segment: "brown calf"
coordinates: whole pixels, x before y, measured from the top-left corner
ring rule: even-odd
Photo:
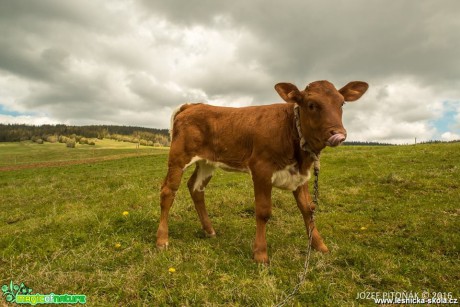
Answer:
[[[342,123],[342,107],[345,102],[357,100],[366,92],[368,85],[363,82],[351,82],[338,91],[329,81],[316,81],[308,85],[302,92],[294,84],[280,83],[274,87],[280,96],[288,103],[238,108],[220,107],[203,104],[188,104],[180,106],[172,118],[172,141],[169,155],[168,172],[161,189],[161,214],[156,243],[160,249],[168,246],[168,215],[185,169],[192,164],[196,164],[195,170],[188,182],[188,187],[204,231],[207,236],[215,236],[215,231],[212,226],[205,207],[204,196],[204,189],[209,182],[216,167],[228,170],[247,172],[252,176],[255,198],[256,236],[253,248],[254,259],[258,262],[268,262],[265,228],[272,212],[271,194],[272,186],[292,191],[303,217],[307,231],[312,228],[312,248],[326,253],[328,249],[310,218],[314,207],[308,189],[308,181],[312,164],[325,146],[338,146],[346,139],[346,132]]]

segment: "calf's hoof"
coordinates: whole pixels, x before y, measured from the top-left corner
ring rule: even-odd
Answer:
[[[267,265],[269,264],[269,259],[267,254],[261,253],[255,253],[253,256],[253,258],[255,262]]]
[[[322,242],[321,242],[318,244],[312,245],[313,249],[314,249],[320,252],[326,254],[324,253],[329,253],[329,250],[327,246]]]
[[[159,250],[166,250],[168,247],[168,241],[162,242],[157,241],[156,246]]]
[[[212,238],[216,237],[216,233],[213,229],[211,232],[209,232],[205,230],[203,230],[204,234],[206,238]]]

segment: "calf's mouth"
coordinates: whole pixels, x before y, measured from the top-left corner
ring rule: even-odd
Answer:
[[[333,135],[326,141],[326,145],[331,147],[335,147],[340,145],[345,141],[346,137],[344,134],[338,133]]]

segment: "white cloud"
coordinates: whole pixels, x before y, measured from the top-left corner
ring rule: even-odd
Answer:
[[[460,134],[458,134],[450,132],[446,132],[441,135],[441,139],[444,141],[449,141],[460,140]]]
[[[344,107],[344,124],[348,131],[349,136],[349,140],[364,140],[397,143],[411,143],[415,138],[426,141],[431,139],[435,136],[436,130],[430,123],[441,116],[443,112],[443,104],[434,92],[429,88],[425,88],[415,83],[411,80],[404,80],[397,84],[387,84],[379,86],[370,87],[369,91],[363,96],[362,100],[348,104]]]
[[[33,125],[54,124],[61,124],[64,122],[57,121],[54,119],[45,116],[41,116],[33,115],[35,116],[27,115],[14,116],[8,115],[0,114],[0,123],[7,124],[24,124]]]

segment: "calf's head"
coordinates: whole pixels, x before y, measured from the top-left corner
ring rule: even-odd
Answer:
[[[294,85],[290,83],[280,83],[275,86],[276,91],[286,102],[299,104],[300,108],[300,125],[302,133],[308,144],[312,150],[320,150],[327,146],[339,146],[346,138],[347,134],[342,122],[342,108],[345,103],[359,99],[368,90],[368,84],[360,81],[354,81],[349,83],[338,91],[329,81],[317,81],[309,84],[305,89],[301,91]]]

